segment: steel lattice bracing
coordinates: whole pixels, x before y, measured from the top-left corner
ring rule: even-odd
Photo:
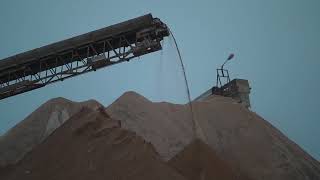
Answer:
[[[150,14],[102,29],[43,47],[24,53],[1,60],[0,61],[0,99],[2,99],[18,94],[42,87],[48,84],[98,69],[104,67],[127,61],[133,58],[149,53],[160,50],[162,45],[160,43],[164,37],[170,35],[166,25],[156,18],[152,18]]]

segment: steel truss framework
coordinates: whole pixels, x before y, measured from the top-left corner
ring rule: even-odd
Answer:
[[[133,41],[132,36],[128,37],[123,35],[116,37],[110,38],[96,42],[89,43],[89,44],[60,53],[56,53],[47,57],[41,58],[34,64],[25,65],[21,67],[22,71],[17,71],[9,72],[6,76],[6,80],[0,79],[0,99],[2,99],[32,90],[43,87],[49,84],[92,71],[94,71],[100,68],[124,62],[136,57],[162,49],[161,48],[160,42],[164,37],[154,37],[147,35],[142,38],[140,37],[134,37]],[[95,58],[102,58],[104,59],[101,61],[94,61]],[[15,70],[20,68],[18,67],[16,67]]]
[[[219,68],[220,69],[216,69],[217,73],[216,82],[216,86],[212,88],[212,94],[220,95],[224,96],[228,96],[228,95],[231,91],[231,87],[232,89],[230,82],[230,78],[229,73],[227,69]]]

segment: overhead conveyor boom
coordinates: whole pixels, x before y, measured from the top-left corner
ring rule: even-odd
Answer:
[[[42,47],[0,60],[0,99],[2,99],[42,87],[48,84],[88,72],[119,63],[124,62],[136,57],[163,49],[160,43],[164,37],[169,36],[169,31],[166,25],[157,18],[153,18],[151,13],[143,16],[78,36]]]

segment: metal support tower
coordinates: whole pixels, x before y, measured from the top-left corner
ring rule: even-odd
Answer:
[[[219,88],[223,86],[224,84],[228,84],[230,82],[230,78],[228,70],[226,69],[220,68],[222,69],[217,69],[216,85],[217,88]]]

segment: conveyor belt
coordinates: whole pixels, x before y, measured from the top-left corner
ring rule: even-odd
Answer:
[[[38,88],[45,86],[45,85],[104,67],[123,62],[128,61],[133,58],[149,53],[160,50],[161,46],[160,42],[165,37],[170,35],[166,25],[157,18],[153,18],[151,13],[143,16],[88,33],[65,40],[42,47],[13,56],[0,60],[0,99],[8,97]]]

